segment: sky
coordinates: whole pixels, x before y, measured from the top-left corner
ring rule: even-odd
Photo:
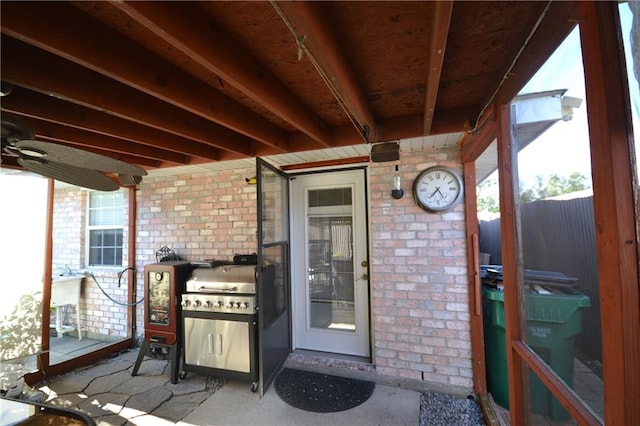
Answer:
[[[564,95],[584,100],[579,108],[574,109],[573,119],[567,122],[559,121],[540,137],[521,151],[518,163],[520,181],[525,188],[535,185],[538,176],[542,176],[544,181],[552,174],[568,177],[572,172],[578,172],[590,178],[591,171],[584,81],[578,29],[577,26],[563,43],[520,93],[531,93],[559,89],[568,89]],[[632,110],[635,134],[640,135],[640,92],[637,80],[631,70],[629,79],[632,101]],[[626,51],[630,53],[630,32],[632,16],[627,3],[620,3],[620,9],[622,28]],[[632,70],[631,58],[627,57],[628,69]],[[640,149],[640,137],[636,136],[636,146]],[[498,180],[495,172],[491,178]],[[639,149],[635,149],[637,159]],[[498,188],[490,188],[491,193]]]

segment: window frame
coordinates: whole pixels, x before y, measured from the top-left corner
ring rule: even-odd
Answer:
[[[112,192],[89,191],[86,206],[85,246],[86,266],[90,268],[121,268],[125,261],[125,228],[127,224],[127,207],[125,193],[122,189]],[[92,231],[108,231],[110,230],[121,230],[121,238],[120,245],[109,246],[120,250],[120,259],[119,263],[110,264],[102,263],[91,263],[93,247],[91,243]],[[92,208],[92,197],[99,195],[115,195],[120,193],[120,206],[122,210],[121,222],[119,224],[101,225],[91,225],[93,214],[98,211],[103,213],[107,208]],[[100,247],[102,251],[105,246],[103,243]],[[119,206],[115,205],[112,209],[113,211]],[[104,256],[101,254],[101,260],[104,261]]]

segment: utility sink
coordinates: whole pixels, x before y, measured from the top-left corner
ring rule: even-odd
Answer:
[[[75,305],[78,340],[82,339],[80,315],[80,297],[82,280],[86,277],[83,275],[74,275],[72,276],[62,276],[52,279],[51,294],[51,305],[57,308],[67,305]],[[64,334],[74,330],[74,327],[62,324],[62,312],[58,309],[56,313],[56,330],[58,338],[62,338]]]

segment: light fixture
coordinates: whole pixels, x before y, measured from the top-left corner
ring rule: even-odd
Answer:
[[[394,199],[400,199],[404,196],[404,192],[402,188],[401,187],[401,176],[399,172],[399,167],[397,164],[395,167],[395,172],[393,175],[393,181],[391,194]]]
[[[400,147],[398,142],[386,142],[372,145],[370,157],[372,162],[381,162],[398,161],[400,156],[399,153]]]

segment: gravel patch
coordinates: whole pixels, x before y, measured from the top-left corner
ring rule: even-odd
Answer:
[[[423,393],[421,397],[419,426],[433,426],[437,425],[448,426],[484,426],[485,424],[481,409],[473,397],[462,398],[444,394],[430,393]]]

